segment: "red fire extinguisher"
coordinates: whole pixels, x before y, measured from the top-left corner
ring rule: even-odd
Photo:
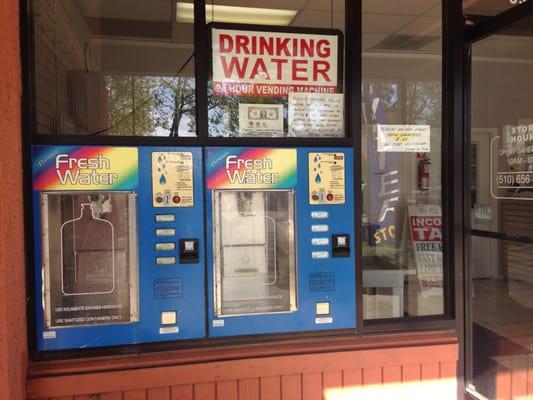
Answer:
[[[430,174],[429,171],[429,167],[431,163],[430,159],[427,157],[426,153],[420,153],[416,156],[419,159],[418,164],[418,189],[422,191],[428,191],[430,187],[429,182],[429,178]]]

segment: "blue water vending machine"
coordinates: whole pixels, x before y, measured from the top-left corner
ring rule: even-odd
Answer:
[[[209,336],[216,337],[258,334],[355,328],[355,273],[354,250],[353,157],[352,148],[207,148],[205,152],[207,240],[207,263]]]
[[[197,148],[82,146],[34,146],[32,150],[33,204],[35,255],[37,347],[39,351],[86,348],[199,338],[205,337],[205,301],[204,291],[205,261],[203,237],[203,223],[202,150]]]

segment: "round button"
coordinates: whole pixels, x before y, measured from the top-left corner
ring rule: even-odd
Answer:
[[[334,195],[330,193],[330,194],[327,195],[327,200],[329,201],[333,201],[334,199]]]
[[[176,196],[173,197],[173,201],[175,204],[179,204],[181,202],[181,198],[180,197],[176,195]]]
[[[315,194],[314,195],[313,193],[312,198],[314,201],[318,201],[319,200],[319,196]]]
[[[161,203],[163,202],[163,198],[161,196],[157,196],[155,200],[156,200],[157,203]]]

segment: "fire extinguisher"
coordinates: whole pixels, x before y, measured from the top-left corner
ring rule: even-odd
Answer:
[[[430,177],[429,168],[431,162],[425,153],[421,153],[423,154],[419,157],[418,166],[418,189],[422,191],[428,191],[430,187],[429,182],[429,175]]]

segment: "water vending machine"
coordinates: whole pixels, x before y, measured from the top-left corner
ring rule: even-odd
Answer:
[[[37,345],[39,351],[82,348],[201,338],[205,336],[205,304],[204,289],[205,268],[203,230],[202,153],[200,148],[118,147],[104,146],[33,146],[32,151],[35,254]]]
[[[99,145],[33,145],[31,157],[37,352],[143,344],[264,334],[356,329],[355,274],[355,224],[353,135],[345,135],[345,104],[342,90],[343,38],[338,30],[213,24],[209,26],[211,87],[207,95],[208,109],[198,101],[197,119],[205,118],[206,124],[198,124],[198,136],[187,140],[193,147],[176,147],[182,138],[147,138],[141,142],[130,136],[131,146],[101,145],[110,138],[93,138]],[[254,66],[244,75],[240,73],[252,61]],[[161,146],[140,145],[147,142],[166,144]]]
[[[270,333],[355,328],[355,267],[353,250],[354,230],[352,148],[207,148],[205,156],[206,191],[208,289],[209,293],[209,335],[215,337]]]

